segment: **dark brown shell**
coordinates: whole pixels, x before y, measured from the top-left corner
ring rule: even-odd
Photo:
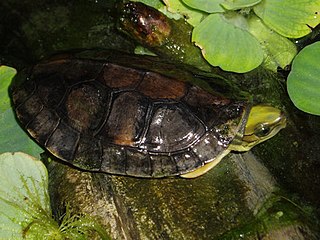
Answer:
[[[243,115],[247,104],[242,101],[234,100],[210,93],[188,82],[188,79],[176,79],[172,77],[175,67],[158,62],[149,57],[142,57],[106,52],[96,52],[93,57],[86,52],[78,54],[61,55],[37,64],[28,74],[20,74],[12,85],[12,100],[20,123],[40,145],[46,148],[57,157],[83,169],[92,170],[116,174],[144,177],[159,177],[183,174],[202,166],[225,150],[237,133],[242,134],[245,119]]]

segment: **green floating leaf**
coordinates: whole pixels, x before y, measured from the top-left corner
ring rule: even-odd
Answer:
[[[182,0],[182,2],[191,8],[209,13],[221,13],[225,12],[225,9],[230,10],[237,10],[243,8],[250,7],[255,5],[262,1],[263,0]],[[177,0],[171,0],[171,2],[180,2]],[[166,3],[167,0],[165,0]]]
[[[225,8],[229,10],[236,10],[244,8],[251,7],[257,4],[263,0],[225,0],[223,1],[222,1],[221,5]]]
[[[263,0],[262,2],[254,7],[254,11],[264,22],[268,26],[282,35],[289,38],[299,38],[304,36],[311,32],[310,27],[314,27],[320,23],[320,18],[319,14],[320,8],[320,0],[281,0],[283,1],[275,0]]]
[[[185,4],[192,8],[203,11],[209,13],[220,13],[224,12],[224,10],[221,6],[221,2],[223,2],[223,0],[182,0]]]
[[[159,9],[163,7],[165,5],[161,2],[163,1],[155,0],[130,0],[133,2],[141,2],[145,4],[154,8]]]
[[[265,53],[264,67],[274,71],[279,67],[283,68],[290,64],[297,52],[296,47],[291,41],[272,30],[264,25],[262,21],[257,17],[253,16],[248,20],[249,26],[249,32],[258,39]]]
[[[2,65],[1,67],[0,65],[0,113],[6,111],[10,105],[10,100],[8,92],[9,84],[10,86],[11,81],[16,74],[16,70],[13,68]]]
[[[60,227],[52,217],[48,192],[48,174],[46,169],[42,162],[24,153],[18,152],[16,153],[6,153],[0,154],[0,239],[50,239],[54,240],[59,239],[90,239],[93,234],[98,235],[103,239],[111,239],[103,227],[93,218],[89,216],[74,214],[67,204],[66,214],[60,218],[61,223]]]
[[[48,180],[47,171],[44,165],[39,161],[23,153],[5,153],[0,155],[0,239],[25,239],[23,238],[43,239],[53,232],[58,231],[58,226],[51,216],[51,212],[49,198],[47,189],[48,187]]]
[[[8,92],[9,85],[11,84],[12,79],[16,73],[16,70],[12,68],[4,66],[0,66],[0,137],[0,153],[7,152],[13,152],[20,151],[25,152],[33,156],[38,157],[43,151],[35,142],[31,140],[29,136],[23,131],[16,121],[15,116],[11,107],[10,100]]]
[[[287,88],[289,95],[295,106],[301,110],[311,114],[320,115],[320,103],[320,70],[319,66],[320,60],[320,41],[306,47],[298,54],[294,60],[292,65],[292,69],[288,77],[287,84]]]
[[[211,14],[197,26],[195,27],[192,35],[192,39],[202,50],[203,55],[208,62],[212,65],[221,67],[223,70],[237,72],[241,73],[249,71],[259,66],[263,60],[263,52],[258,40],[247,31],[247,21],[243,16],[236,14],[227,17],[221,14]]]
[[[182,2],[182,0],[164,0],[165,3],[169,12],[173,13],[177,13],[181,15],[186,17],[187,22],[191,25],[194,26],[200,23],[201,21],[207,14],[203,12],[198,11],[189,7]]]

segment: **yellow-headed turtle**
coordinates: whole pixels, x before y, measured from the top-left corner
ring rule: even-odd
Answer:
[[[279,109],[265,105],[252,106],[249,101],[235,99],[215,90],[205,90],[192,82],[193,78],[198,84],[202,80],[185,70],[182,71],[170,64],[166,64],[152,57],[136,56],[108,51],[84,52],[60,55],[41,62],[30,69],[20,73],[13,83],[11,94],[17,117],[21,124],[38,143],[58,158],[83,169],[115,174],[142,177],[160,177],[180,175],[189,178],[198,176],[206,172],[231,151],[246,151],[255,145],[275,135],[286,123],[285,117]]]

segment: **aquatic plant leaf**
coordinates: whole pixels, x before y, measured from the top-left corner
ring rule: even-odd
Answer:
[[[180,0],[164,0],[164,1],[169,12],[179,14],[185,17],[187,21],[190,25],[195,26],[200,23],[205,16],[207,16],[207,13],[202,12],[195,9],[193,9],[189,7]]]
[[[301,110],[305,112],[317,115],[320,115],[320,74],[319,61],[320,63],[320,42],[316,42],[308,46],[301,50],[298,54],[293,61],[292,68],[287,80],[287,89],[290,97],[295,106]]]
[[[39,156],[43,151],[35,142],[31,140],[29,136],[23,131],[17,122],[13,111],[10,102],[10,98],[8,92],[9,87],[13,78],[16,73],[16,69],[5,66],[0,66],[0,137],[0,153],[9,152],[14,152],[21,151],[29,154],[35,157],[39,157]]]
[[[202,11],[209,13],[221,13],[225,12],[225,8],[227,10],[235,10],[239,9],[253,6],[262,1],[260,0],[199,0],[182,0],[185,4],[194,9]],[[174,1],[178,1],[176,0],[171,0]]]
[[[130,0],[133,2],[141,2],[145,4],[154,8],[159,9],[163,7],[165,5],[161,2],[163,1],[155,0]]]
[[[253,16],[248,20],[249,26],[249,32],[258,39],[264,51],[265,58],[263,63],[264,67],[273,71],[277,71],[278,67],[284,68],[290,64],[297,52],[296,47],[293,42],[282,36],[277,33],[266,26],[258,17]]]
[[[236,10],[244,8],[251,7],[257,4],[263,0],[225,0],[223,1],[222,1],[221,5],[225,8],[229,10]]]
[[[46,169],[42,162],[26,154],[18,152],[19,153],[4,153],[0,155],[0,239],[19,239],[36,237],[37,236],[43,239],[53,229],[58,230],[58,226],[51,217],[51,212],[48,191],[48,178]]]
[[[311,28],[309,27],[314,27],[320,23],[320,0],[281,0],[283,1],[275,0],[264,0],[259,4],[254,7],[254,11],[258,17],[262,19],[265,24],[280,34],[286,37],[291,38],[299,38],[304,36],[311,32]]]
[[[192,40],[202,49],[202,53],[205,59],[212,65],[221,67],[223,70],[237,72],[241,73],[249,71],[259,66],[263,60],[263,51],[257,39],[247,31],[247,21],[243,16],[236,14],[227,17],[222,14],[211,14],[197,26],[194,29],[192,36]]]
[[[203,11],[209,13],[220,13],[224,12],[224,10],[221,5],[221,2],[223,2],[223,0],[183,0],[184,3],[190,7],[195,9]]]
[[[10,100],[8,90],[10,84],[12,79],[16,74],[16,70],[13,68],[2,65],[1,67],[0,65],[0,113],[5,111],[8,109],[8,105],[10,108]]]

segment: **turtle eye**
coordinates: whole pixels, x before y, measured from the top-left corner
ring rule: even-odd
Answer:
[[[271,128],[268,125],[264,124],[259,124],[255,129],[254,134],[255,132],[255,135],[259,137],[263,137],[267,136],[270,132]]]

